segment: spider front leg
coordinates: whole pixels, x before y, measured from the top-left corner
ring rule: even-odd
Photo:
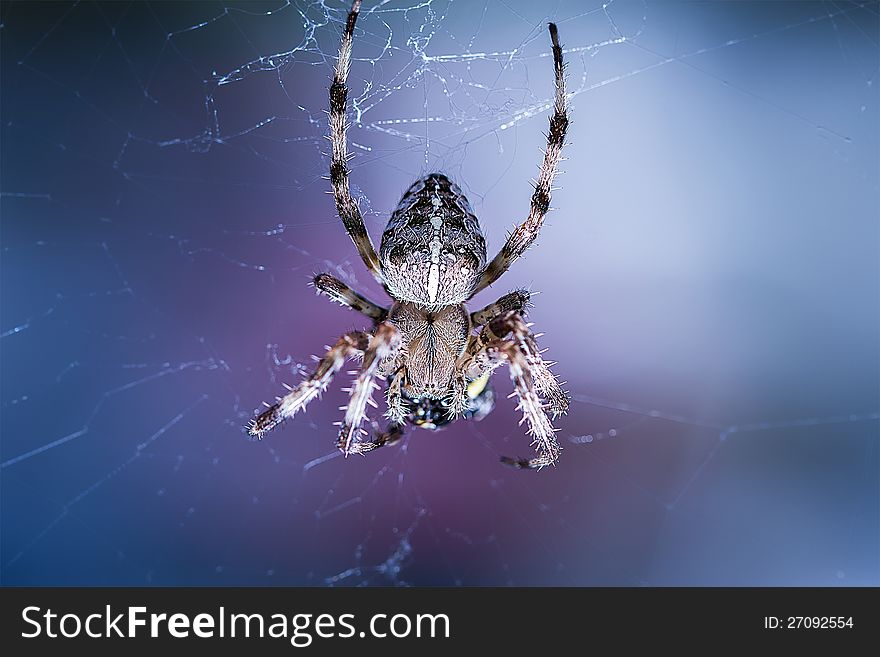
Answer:
[[[342,366],[346,358],[362,353],[370,343],[370,335],[360,331],[352,331],[342,336],[319,361],[314,373],[304,380],[295,388],[288,387],[289,393],[265,410],[248,424],[249,435],[259,438],[286,419],[292,417],[325,389],[335,374]]]
[[[518,312],[507,312],[493,319],[484,329],[486,336],[493,335],[497,339],[508,335],[517,344],[527,363],[533,378],[536,390],[544,397],[554,418],[567,412],[570,404],[569,396],[563,389],[555,375],[549,370],[554,363],[546,361],[541,357],[544,350],[539,349],[536,340],[537,336],[531,332],[529,326]]]
[[[464,353],[458,360],[450,385],[450,390],[445,402],[450,419],[455,419],[464,413],[470,403],[468,389],[470,383],[485,375],[489,375],[496,368],[503,363],[498,359],[492,359],[486,348],[489,341],[499,339],[489,331],[488,327],[484,327],[483,331],[478,335],[471,336]],[[493,304],[475,314],[487,312]]]
[[[523,421],[528,423],[530,433],[539,456],[529,459],[501,458],[502,462],[519,468],[538,469],[554,464],[558,459],[561,448],[555,438],[556,431],[547,415],[541,397],[546,398],[554,417],[568,409],[568,397],[541,357],[534,336],[517,311],[508,311],[487,324],[472,344],[462,366],[467,368],[466,374],[471,377],[481,372],[490,371],[502,364],[507,364],[523,416]]]
[[[452,378],[450,389],[444,400],[448,417],[453,420],[462,415],[467,409],[470,401],[467,389],[469,381],[463,373],[459,373]]]
[[[356,439],[360,431],[360,426],[365,416],[367,404],[375,405],[371,398],[372,391],[379,386],[374,381],[381,363],[395,354],[399,348],[401,340],[400,330],[389,322],[382,322],[377,327],[364,353],[363,363],[352,388],[344,419],[340,427],[339,435],[336,445],[346,456],[357,451]]]
[[[378,430],[378,426],[374,424],[374,432],[375,438],[371,441],[361,441],[353,443],[351,452],[363,454],[374,450],[384,446],[390,446],[396,444],[403,438],[404,432],[404,424],[391,423],[384,432]]]
[[[568,128],[567,101],[565,86],[564,65],[562,49],[559,42],[556,24],[550,23],[549,28],[551,39],[555,79],[555,93],[554,112],[550,119],[546,150],[532,197],[529,215],[525,221],[515,228],[500,251],[484,270],[470,297],[495,282],[529,247],[537,237],[550,206],[552,185],[557,169]]]
[[[388,310],[374,303],[328,273],[323,273],[314,277],[313,284],[316,289],[333,300],[365,315],[375,322],[382,322],[387,316]]]
[[[512,342],[499,342],[489,349],[495,350],[506,359],[515,388],[515,393],[519,401],[519,408],[523,413],[523,421],[527,422],[538,456],[530,459],[524,459],[501,456],[501,462],[521,469],[539,469],[556,463],[561,449],[555,437],[555,430],[544,411],[544,407],[537,393],[533,373],[530,369],[528,359],[517,344]]]
[[[392,376],[386,392],[386,402],[387,410],[385,415],[395,424],[403,425],[409,412],[404,403],[402,392],[402,386],[405,373],[404,367],[400,366]]]

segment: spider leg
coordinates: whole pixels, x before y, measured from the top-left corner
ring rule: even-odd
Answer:
[[[489,341],[500,339],[484,327],[480,334],[471,336],[464,352],[457,362],[450,386],[450,392],[445,401],[449,416],[452,420],[464,413],[469,403],[467,390],[470,382],[492,371],[504,363],[500,358],[492,358],[487,348]],[[492,306],[490,305],[478,313],[486,311]]]
[[[385,415],[393,422],[397,424],[403,424],[409,412],[404,403],[401,389],[405,374],[405,370],[402,365],[393,375],[386,391],[386,402],[387,410]]]
[[[507,294],[480,310],[470,314],[472,326],[481,326],[505,312],[513,310],[522,312],[527,307],[530,297],[530,293],[526,290],[517,290]]]
[[[538,456],[530,459],[517,459],[505,456],[501,458],[502,462],[519,468],[538,469],[556,463],[561,449],[555,437],[555,430],[545,410],[548,406],[554,417],[568,409],[568,397],[541,357],[534,336],[528,328],[518,311],[507,311],[484,326],[480,334],[472,340],[459,362],[457,380],[466,381],[507,363],[525,423],[527,422]],[[548,400],[546,406],[542,401],[542,397]]]
[[[249,435],[260,438],[284,420],[292,417],[325,389],[335,374],[342,366],[346,358],[359,354],[368,348],[370,337],[366,332],[353,331],[343,335],[327,352],[319,361],[314,373],[294,388],[289,388],[290,392],[253,419],[248,426]]]
[[[371,398],[372,391],[379,386],[374,381],[379,369],[379,365],[398,350],[401,340],[400,331],[390,322],[382,322],[377,327],[364,353],[363,363],[352,387],[348,404],[344,409],[346,413],[340,427],[339,435],[336,445],[346,456],[357,450],[355,445],[357,436],[361,431],[360,426],[366,414],[367,404],[375,405]]]
[[[346,83],[351,61],[353,33],[361,4],[360,0],[355,0],[348,15],[339,51],[334,79],[329,91],[330,104],[329,117],[330,138],[332,149],[330,172],[330,178],[338,214],[348,234],[354,243],[363,261],[376,279],[384,285],[384,280],[380,270],[379,260],[356,202],[351,195],[349,183],[347,163],[348,158],[345,115],[347,103],[348,90]]]
[[[452,379],[448,396],[444,399],[444,403],[447,408],[447,414],[449,418],[453,420],[463,414],[468,407],[470,401],[467,390],[468,384],[468,379],[462,374],[456,376],[454,375]]]
[[[537,345],[536,336],[530,331],[529,326],[518,312],[508,312],[496,318],[486,327],[486,332],[501,337],[508,335],[518,346],[525,359],[534,380],[535,387],[539,394],[546,399],[550,410],[554,418],[567,412],[570,404],[568,394],[564,391],[555,375],[549,369],[554,363],[546,361],[542,358],[542,352]]]
[[[403,438],[405,425],[393,422],[387,426],[386,431],[382,432],[375,428],[375,438],[371,441],[362,441],[353,443],[351,452],[364,454],[384,446],[390,446],[396,444]]]
[[[551,196],[552,183],[556,173],[568,127],[567,105],[562,48],[559,43],[556,24],[550,23],[549,30],[551,38],[555,77],[555,93],[554,112],[550,119],[547,146],[531,202],[530,212],[526,220],[515,228],[500,251],[484,270],[471,296],[493,283],[524,253],[537,237],[549,207]]]
[[[528,360],[516,343],[504,342],[497,345],[498,352],[505,357],[515,389],[515,393],[519,401],[519,407],[523,414],[523,420],[528,423],[529,429],[528,433],[533,439],[533,444],[539,456],[529,459],[517,459],[505,456],[500,457],[503,463],[529,469],[540,469],[546,466],[555,464],[559,457],[560,448],[555,437],[555,430],[544,411],[544,407],[537,393],[533,374],[529,368]]]
[[[313,284],[317,290],[340,304],[362,313],[376,322],[382,322],[387,316],[388,310],[374,303],[328,273],[323,273],[314,277]]]

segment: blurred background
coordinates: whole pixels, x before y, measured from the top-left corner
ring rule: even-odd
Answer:
[[[551,213],[536,246],[473,305],[523,286],[539,292],[530,316],[575,401],[558,424],[564,450],[558,467],[535,473],[504,469],[498,454],[530,455],[505,372],[492,379],[501,400],[491,417],[433,433],[414,429],[402,446],[345,461],[332,448],[349,375],[342,372],[323,399],[261,442],[249,442],[241,428],[257,409],[313,365],[309,357],[366,319],[315,295],[308,277],[326,270],[384,303],[335,215],[327,183],[327,89],[347,8],[344,2],[2,3],[2,70],[2,311],[0,337],[2,524],[0,582],[12,585],[880,585],[880,360],[878,4],[874,2],[528,2],[366,1],[356,30],[349,116],[352,182],[375,241],[402,193],[417,176],[439,169],[458,181],[477,210],[493,255],[510,227],[526,216],[554,87],[546,21],[556,20],[566,49],[573,124]]]

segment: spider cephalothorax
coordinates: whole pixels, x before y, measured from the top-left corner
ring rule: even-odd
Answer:
[[[319,362],[314,373],[252,420],[248,431],[257,438],[293,415],[324,390],[347,357],[363,355],[363,362],[351,391],[336,446],[345,454],[364,453],[399,440],[407,423],[435,430],[459,416],[480,419],[491,410],[494,397],[487,378],[498,366],[507,365],[538,456],[530,459],[501,458],[505,463],[522,468],[541,468],[556,462],[560,450],[550,418],[566,412],[570,401],[541,355],[523,315],[530,296],[526,291],[511,292],[481,310],[470,313],[463,303],[497,280],[535,240],[549,208],[551,186],[568,126],[562,52],[555,24],[549,24],[555,73],[555,100],[544,158],[527,219],[513,231],[496,257],[487,264],[486,244],[478,221],[461,189],[441,173],[432,173],[416,181],[404,194],[383,234],[377,255],[348,183],[345,112],[347,97],[346,80],[350,64],[354,29],[361,2],[355,0],[346,22],[330,96],[331,180],[338,214],[367,267],[394,301],[389,309],[379,306],[328,274],[320,274],[312,281],[318,291],[374,320],[370,332],[353,331],[343,335]],[[362,426],[376,378],[387,380],[388,429],[365,441]]]

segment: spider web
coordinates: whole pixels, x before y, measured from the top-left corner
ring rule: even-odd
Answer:
[[[344,460],[331,446],[349,374],[341,373],[322,400],[261,442],[248,442],[241,428],[257,408],[308,371],[321,346],[368,321],[316,297],[306,283],[312,274],[326,270],[385,304],[334,214],[328,181],[326,92],[347,7],[334,2],[2,4],[2,416],[2,581],[6,584],[614,585],[618,584],[880,584],[878,353],[878,4],[871,2],[747,3],[557,3],[411,1],[366,3],[357,25],[350,85],[352,184],[374,239],[409,182],[432,169],[451,174],[471,198],[494,252],[510,225],[524,217],[552,98],[552,73],[546,21],[556,20],[565,46],[573,125],[554,206],[538,245],[474,306],[519,286],[541,292],[530,316],[573,395],[573,411],[560,421],[561,465],[537,474],[504,469],[497,454],[529,454],[506,376],[493,377],[500,401],[490,418],[432,433],[413,429],[403,445]]]

